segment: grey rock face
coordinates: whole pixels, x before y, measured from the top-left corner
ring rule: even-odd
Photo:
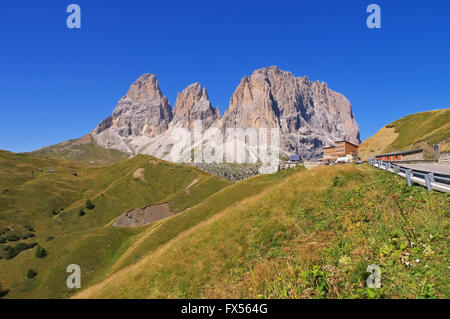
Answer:
[[[178,94],[174,109],[173,124],[179,126],[192,129],[195,120],[201,120],[205,129],[209,128],[220,116],[219,110],[213,108],[209,99],[206,88],[202,89],[200,83],[195,83],[190,85],[184,90]]]
[[[309,81],[307,77],[294,77],[291,72],[282,71],[276,67],[270,67],[257,70],[249,77],[244,77],[230,100],[230,105],[222,120],[222,127],[251,127],[280,128],[281,148],[285,153],[294,153],[301,154],[304,159],[321,157],[323,145],[330,144],[337,140],[344,139],[356,144],[360,143],[358,126],[354,117],[350,103],[344,96],[329,89],[325,83]]]
[[[294,77],[292,73],[283,71],[276,67],[269,67],[257,70],[252,75],[243,78],[230,100],[230,106],[221,119],[218,108],[213,108],[205,88],[196,83],[190,85],[178,95],[173,114],[167,98],[162,94],[155,76],[151,74],[142,75],[130,88],[126,96],[119,101],[112,115],[100,123],[91,134],[99,145],[133,153],[144,153],[170,160],[168,156],[171,147],[170,134],[174,127],[192,128],[195,120],[202,120],[204,129],[211,127],[218,127],[224,129],[233,127],[252,128],[280,128],[280,153],[290,154],[297,153],[304,159],[319,158],[322,154],[322,146],[331,144],[338,140],[344,139],[359,145],[359,130],[349,101],[342,95],[329,89],[325,83],[309,81],[307,77]]]
[[[91,134],[100,146],[132,152],[134,151],[134,139],[141,137],[155,137],[166,131],[172,119],[172,110],[167,98],[162,93],[155,75],[151,74],[144,74],[135,82],[131,86],[128,92],[118,103],[111,116],[101,122],[95,130]]]

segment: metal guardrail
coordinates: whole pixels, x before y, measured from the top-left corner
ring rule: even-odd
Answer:
[[[434,190],[447,193],[450,192],[450,175],[445,175],[427,171],[413,169],[399,165],[394,163],[381,160],[377,160],[372,158],[368,160],[368,164],[378,168],[392,172],[406,179],[409,186],[412,186],[413,183],[421,185],[426,187],[429,191]]]

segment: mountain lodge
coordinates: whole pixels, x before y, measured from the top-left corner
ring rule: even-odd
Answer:
[[[337,160],[338,158],[345,157],[348,155],[354,156],[358,156],[357,155],[358,146],[354,144],[344,140],[340,140],[342,141],[336,141],[334,146],[324,147],[323,148],[323,160],[325,163],[328,162],[333,162]]]

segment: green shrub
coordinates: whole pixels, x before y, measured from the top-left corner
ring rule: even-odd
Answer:
[[[341,177],[340,176],[336,176],[336,178],[335,176],[332,182],[332,186],[335,187],[343,186],[345,184],[345,180]]]
[[[88,199],[86,202],[85,207],[90,210],[95,208],[95,204],[94,206],[91,201]]]
[[[2,298],[6,296],[9,292],[9,290],[2,290],[2,287],[0,283],[0,298]]]
[[[35,253],[35,257],[40,258],[45,258],[48,254],[46,250],[40,246],[39,245],[36,249]]]
[[[5,258],[9,260],[10,259],[14,258],[16,256],[21,252],[28,249],[35,247],[38,244],[34,243],[29,243],[31,244],[25,243],[20,243],[13,247],[8,246],[4,249],[8,249],[6,251],[6,256]]]
[[[20,235],[19,238],[24,240],[27,239],[35,237],[35,234],[31,233],[27,233],[29,234]]]
[[[46,241],[48,241],[46,242],[50,241],[54,239],[54,236],[51,236],[47,237]]]
[[[79,214],[80,217],[85,215],[86,214],[83,209],[80,209]]]
[[[30,279],[34,278],[37,274],[38,273],[33,270],[33,269],[29,269],[26,274],[26,277]]]
[[[7,240],[11,242],[18,241],[21,239],[16,235],[12,234],[10,236],[9,234],[6,238]]]

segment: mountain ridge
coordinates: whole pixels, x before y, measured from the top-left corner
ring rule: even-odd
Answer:
[[[434,153],[433,145],[438,143],[440,152],[450,152],[450,109],[436,109],[436,110],[421,112],[407,115],[383,127],[375,134],[362,142],[358,151],[358,155],[364,160],[376,154],[414,149],[420,148],[424,149],[426,158],[432,158]]]
[[[332,143],[338,139],[346,139],[356,144],[360,142],[359,130],[350,103],[342,94],[332,91],[325,83],[309,81],[307,77],[296,77],[290,72],[281,70],[275,66],[255,70],[250,76],[243,77],[239,85],[230,99],[229,107],[221,118],[218,108],[213,108],[206,90],[198,83],[193,83],[179,93],[173,111],[166,97],[162,93],[155,75],[145,74],[132,84],[129,91],[118,103],[111,116],[102,121],[90,134],[97,144],[106,148],[111,148],[134,154],[147,154],[162,158],[167,160],[173,143],[169,143],[174,128],[181,127],[192,129],[194,120],[202,120],[204,130],[210,127],[220,128],[224,133],[227,128],[237,127],[248,128],[280,128],[281,150],[284,154],[296,153],[301,154],[304,159],[318,158],[322,155],[321,147]]]

